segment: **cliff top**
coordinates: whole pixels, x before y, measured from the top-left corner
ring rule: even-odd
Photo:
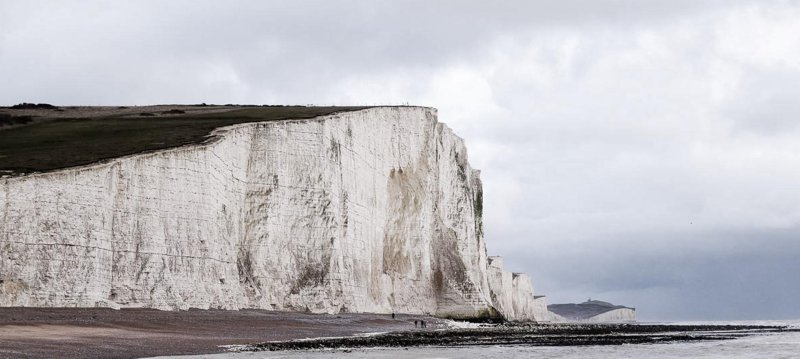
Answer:
[[[0,176],[15,175],[47,171],[89,164],[104,160],[137,153],[172,148],[190,144],[202,143],[214,129],[240,123],[313,118],[338,112],[360,110],[368,107],[307,106],[205,105],[180,105],[88,107],[84,106],[58,107],[46,104],[34,104],[24,103],[10,107],[0,107]]]

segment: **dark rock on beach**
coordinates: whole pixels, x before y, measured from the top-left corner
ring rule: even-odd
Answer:
[[[451,347],[485,345],[573,346],[669,343],[734,339],[749,335],[790,331],[796,330],[778,326],[680,325],[591,324],[569,325],[558,325],[520,324],[512,325],[489,326],[480,328],[427,331],[409,331],[389,333],[370,336],[262,343],[249,346],[243,350],[257,351],[329,349],[387,347],[444,346]]]

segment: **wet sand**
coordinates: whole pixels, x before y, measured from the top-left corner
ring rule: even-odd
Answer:
[[[278,312],[261,310],[222,311],[218,310],[162,311],[150,309],[124,309],[120,310],[83,308],[0,308],[0,357],[49,358],[130,358],[171,355],[219,353],[227,350],[221,345],[236,345],[310,338],[347,336],[361,333],[408,330],[414,328],[413,321],[421,316],[398,315],[393,321],[391,315],[369,314],[338,314],[334,315]],[[435,328],[438,320],[426,317],[431,331]]]

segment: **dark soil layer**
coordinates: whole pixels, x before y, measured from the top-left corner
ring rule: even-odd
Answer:
[[[374,347],[451,346],[517,345],[548,346],[618,345],[625,344],[645,344],[733,339],[749,335],[794,331],[799,330],[773,326],[670,325],[602,324],[570,325],[538,325],[509,325],[483,328],[436,331],[412,331],[388,333],[372,336],[262,343],[250,346],[245,350],[256,351],[363,348]]]
[[[162,311],[150,309],[124,309],[120,310],[80,308],[0,308],[0,358],[131,358],[153,356],[218,353],[226,350],[220,345],[248,344],[257,342],[353,335],[366,332],[397,331],[414,329],[413,321],[420,318],[399,314],[394,321],[390,315],[366,314],[341,314],[333,315],[279,312],[259,310],[228,311],[218,310]],[[428,322],[435,323],[435,319],[425,318]]]
[[[89,164],[103,160],[138,153],[176,147],[189,144],[202,143],[215,128],[239,123],[295,119],[306,119],[338,112],[358,110],[365,107],[251,106],[166,105],[141,107],[47,107],[42,104],[22,104],[15,108],[0,108],[0,175],[13,175],[47,171]]]

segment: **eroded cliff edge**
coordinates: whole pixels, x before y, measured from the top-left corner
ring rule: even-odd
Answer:
[[[445,317],[470,318],[502,315],[509,319],[547,319],[544,300],[533,296],[528,278],[502,271],[501,265],[489,265],[482,230],[482,194],[479,172],[469,167],[465,145],[447,126],[437,121],[435,109],[412,107],[380,107],[308,119],[241,124],[218,129],[208,143],[125,157],[94,165],[0,180],[0,306],[66,306],[152,307],[166,309],[206,308],[253,308],[323,312],[427,313]]]

